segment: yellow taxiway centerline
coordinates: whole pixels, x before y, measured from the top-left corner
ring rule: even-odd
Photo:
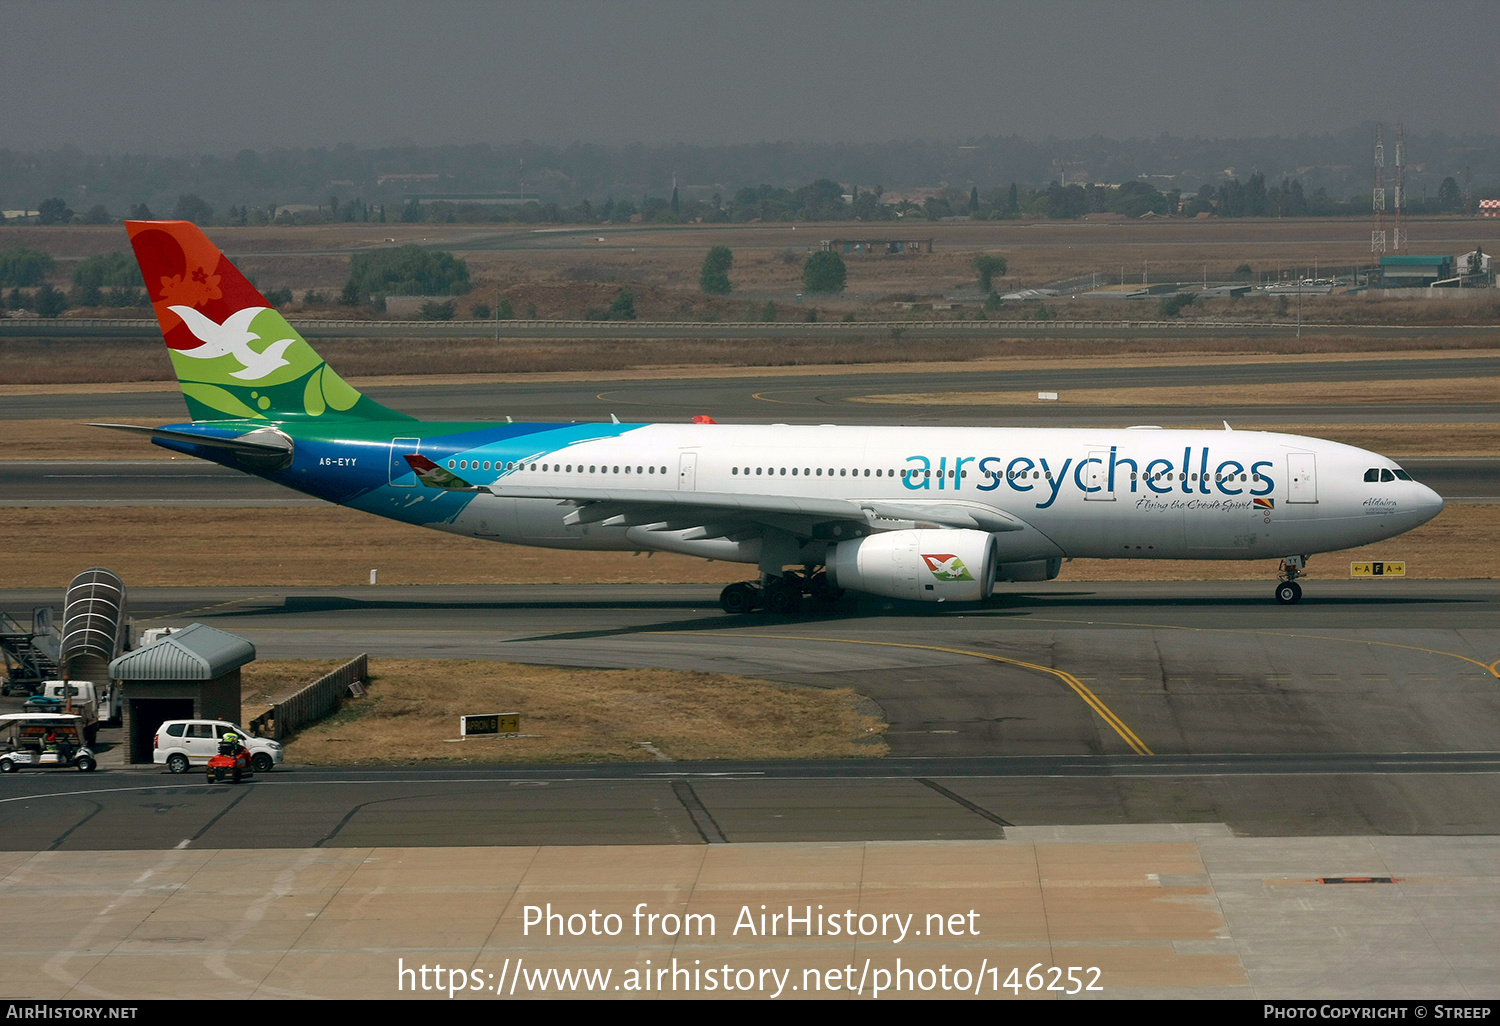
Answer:
[[[964,649],[919,644],[802,636],[761,635],[727,632],[647,632],[661,634],[747,638],[763,640],[790,640],[912,649],[948,653],[1002,663],[1051,675],[1063,681],[1124,740],[1137,755],[1150,755],[1154,754],[1117,715],[1075,676],[1065,671],[1012,658]]]

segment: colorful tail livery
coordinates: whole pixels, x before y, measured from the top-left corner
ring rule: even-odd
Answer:
[[[340,378],[194,224],[180,221],[147,222],[127,221],[126,226],[193,420],[253,420],[334,417],[385,420],[407,419],[368,399]]]
[[[1049,581],[1069,557],[1279,560],[1278,602],[1297,602],[1306,554],[1348,548],[1398,535],[1440,513],[1443,500],[1385,457],[1339,443],[1291,435],[1245,431],[718,424],[706,415],[687,423],[625,424],[604,415],[562,423],[420,422],[375,403],[342,380],[201,232],[186,222],[126,222],[193,421],[154,428],[102,425],[149,435],[155,444],[231,467],[340,505],[410,524],[480,539],[553,548],[672,552],[758,566],[756,578],[725,587],[720,601],[727,612],[794,612],[805,598],[829,605],[847,590],[926,603],[988,599],[997,581]]]

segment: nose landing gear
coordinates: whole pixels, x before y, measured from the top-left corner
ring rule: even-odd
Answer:
[[[1275,599],[1278,604],[1295,604],[1302,598],[1302,587],[1295,581],[1304,572],[1307,556],[1286,556],[1282,562],[1279,575],[1280,579],[1275,590]]]

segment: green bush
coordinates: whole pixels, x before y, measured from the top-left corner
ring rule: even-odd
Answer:
[[[810,255],[805,262],[803,268],[803,281],[805,292],[817,294],[841,293],[845,289],[847,273],[844,261],[839,254],[830,250],[821,250]]]
[[[733,290],[728,276],[733,260],[732,252],[728,247],[720,245],[712,247],[705,256],[700,273],[700,289],[705,293],[713,295],[727,295]]]
[[[41,284],[46,274],[52,270],[55,264],[49,254],[21,247],[0,251],[0,286],[33,286]]]
[[[978,275],[978,288],[982,291],[987,293],[993,291],[993,278],[997,276],[1004,276],[1008,270],[1008,262],[1004,257],[987,254],[980,254],[975,256],[973,263]]]
[[[117,251],[111,253],[92,256],[80,261],[72,273],[72,282],[78,286],[92,286],[100,288],[123,287],[143,288],[145,284],[136,259],[123,252]]]
[[[375,295],[456,296],[468,292],[471,286],[467,263],[449,253],[430,251],[416,245],[408,245],[398,248],[358,253],[352,258],[350,278],[343,294],[352,302],[369,302]]]

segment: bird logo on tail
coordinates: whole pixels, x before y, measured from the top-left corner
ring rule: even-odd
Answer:
[[[249,382],[259,381],[280,367],[290,365],[283,355],[297,340],[289,338],[277,340],[260,351],[251,348],[250,342],[261,340],[261,336],[250,329],[251,322],[269,307],[249,307],[236,311],[220,324],[191,307],[173,304],[169,309],[180,317],[191,332],[203,344],[195,348],[176,350],[182,355],[198,359],[212,359],[231,354],[242,364],[242,369],[231,373],[232,377]]]

